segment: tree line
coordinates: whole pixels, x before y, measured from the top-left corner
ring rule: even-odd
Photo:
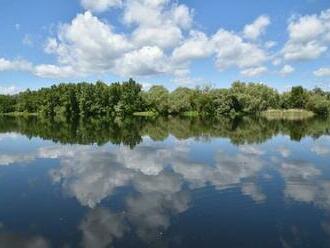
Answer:
[[[94,84],[90,83],[64,83],[33,91],[29,89],[16,95],[0,95],[0,113],[22,112],[29,113],[36,113],[51,117],[59,116],[76,117],[109,116],[114,117],[132,115],[137,112],[150,112],[165,116],[172,115],[178,115],[190,112],[199,113],[200,115],[217,117],[222,116],[253,115],[269,109],[305,109],[320,115],[328,115],[330,111],[330,93],[318,88],[307,90],[300,86],[295,86],[288,92],[280,93],[276,90],[263,84],[253,83],[234,82],[229,89],[221,89],[209,87],[198,87],[194,89],[180,87],[171,92],[164,87],[159,85],[153,86],[147,91],[143,91],[141,85],[131,79],[126,82],[109,84],[99,81]]]

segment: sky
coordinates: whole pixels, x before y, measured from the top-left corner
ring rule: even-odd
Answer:
[[[320,87],[330,91],[330,0],[221,0],[175,0],[24,0],[0,0],[0,93],[13,94],[28,88],[35,89],[62,82],[76,82],[101,80],[107,82],[123,81],[132,77],[146,88],[158,83],[170,89],[178,87],[194,87],[207,84],[216,87],[229,87],[233,81],[260,82],[282,91],[287,90],[294,85],[302,85],[306,88]]]

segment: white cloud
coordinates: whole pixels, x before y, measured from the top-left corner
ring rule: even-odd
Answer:
[[[56,55],[60,65],[55,68],[61,68],[69,66],[77,73],[113,73],[125,76],[150,75],[164,73],[171,75],[178,75],[178,72],[184,71],[186,80],[191,76],[187,75],[191,60],[206,58],[216,54],[216,66],[221,70],[231,67],[237,67],[241,69],[245,69],[244,74],[254,76],[267,70],[262,64],[268,59],[266,52],[255,43],[245,41],[237,34],[222,29],[210,38],[203,32],[191,29],[187,38],[184,33],[191,28],[193,21],[193,11],[184,5],[180,5],[169,0],[130,0],[123,3],[123,23],[133,28],[131,34],[126,35],[115,33],[110,25],[100,20],[89,12],[77,16],[70,24],[66,24],[61,27],[57,38],[49,39],[45,51]],[[250,35],[259,36],[270,22],[268,17],[262,15],[249,27],[245,28]]]
[[[40,77],[51,78],[61,78],[72,77],[76,75],[76,73],[72,67],[70,66],[58,66],[49,64],[45,64],[43,65],[39,65],[34,68],[34,74]]]
[[[150,46],[154,45],[163,48],[172,48],[178,45],[183,38],[182,30],[190,28],[192,21],[192,13],[186,5],[168,5],[169,1],[159,0],[155,1],[145,0],[131,0],[126,4],[126,8],[124,10],[124,19],[125,23],[130,25],[135,24],[137,27],[132,34],[134,44],[141,46]]]
[[[158,47],[165,48],[174,47],[180,42],[183,37],[181,31],[178,27],[169,25],[167,26],[163,26],[162,28],[156,27],[140,27],[134,31],[133,36],[133,41],[136,45],[140,46],[149,45],[160,46]]]
[[[181,68],[183,69],[175,69],[173,73],[174,77],[173,82],[178,85],[190,86],[195,85],[199,85],[206,81],[202,78],[196,77],[198,78],[191,77],[190,72],[190,70],[185,68]]]
[[[27,71],[31,70],[32,66],[31,63],[28,62],[24,60],[12,60],[12,61],[2,58],[0,58],[0,71],[14,70],[17,71]]]
[[[289,39],[282,50],[283,57],[287,60],[303,60],[314,59],[318,58],[327,51],[330,43],[330,9],[323,11],[318,15],[310,15],[302,16],[298,18],[293,18],[288,25]]]
[[[155,27],[167,22],[169,23],[173,21],[165,18],[171,17],[168,12],[164,12],[165,7],[169,1],[167,0],[129,0],[125,6],[124,13],[124,17],[123,19],[126,24],[134,24],[147,27],[153,26]]]
[[[288,29],[291,40],[292,39],[298,42],[307,42],[313,39],[317,38],[325,31],[324,28],[322,21],[319,17],[315,15],[310,15],[312,16],[303,16],[298,19],[293,21],[289,23]]]
[[[174,5],[174,7],[172,9],[171,15],[175,23],[180,27],[184,29],[186,29],[190,28],[193,22],[193,10],[190,10],[186,5],[180,4],[182,5]]]
[[[267,27],[271,22],[269,17],[264,15],[258,17],[253,23],[245,26],[243,31],[244,37],[248,38],[249,39],[255,40],[261,35],[265,32],[265,30]]]
[[[294,67],[293,67],[290,65],[284,65],[280,71],[279,73],[284,76],[286,76],[294,72],[295,71]]]
[[[122,5],[122,0],[81,0],[81,3],[83,7],[87,10],[89,10],[95,12],[102,12],[112,7],[117,7]]]
[[[196,59],[205,58],[211,55],[213,51],[213,47],[210,41],[206,35],[204,33],[196,31],[192,31],[190,34],[190,37],[185,40],[182,45],[181,45],[175,49],[174,50],[172,56],[174,61],[181,62],[189,61],[193,59]]]
[[[11,61],[0,57],[0,71],[21,71],[33,73],[35,75],[40,77],[53,78],[62,78],[76,76],[78,72],[70,66],[60,66],[49,64],[42,64],[34,66],[31,63],[24,60],[15,60]],[[9,93],[7,94],[12,94],[17,93],[18,89],[12,86],[8,88],[6,87],[0,87],[0,91],[4,92],[4,94]]]
[[[319,68],[319,69],[314,71],[313,74],[318,77],[325,77],[330,76],[330,68],[326,67],[322,67],[324,68]]]
[[[16,94],[21,91],[20,90],[20,89],[13,85],[9,86],[0,86],[0,94],[11,95]]]
[[[90,12],[86,12],[83,14],[79,14],[70,24],[66,24],[60,27],[60,28],[57,40],[50,39],[45,49],[49,53],[57,54],[58,62],[63,66],[70,66],[78,73],[82,73],[105,72],[112,68],[115,60],[119,58],[123,53],[129,50],[131,46],[127,39],[124,35],[114,33],[111,27],[94,16]]]
[[[266,52],[253,43],[246,42],[239,36],[231,32],[221,29],[212,37],[212,42],[214,43],[216,55],[216,66],[221,70],[225,69],[229,67],[237,66],[239,68],[245,68],[258,67],[267,60],[267,56]]]
[[[215,56],[215,66],[221,71],[230,68],[238,68],[244,76],[257,76],[268,70],[264,65],[272,56],[266,51],[275,45],[274,41],[264,42],[256,41],[265,31],[270,22],[270,18],[264,15],[259,17],[251,24],[245,26],[242,31],[235,32],[221,29],[214,35],[209,35],[197,29],[193,21],[194,11],[185,5],[172,0],[81,0],[81,4],[88,11],[77,15],[70,23],[60,24],[54,36],[49,38],[44,48],[45,52],[55,56],[57,62],[53,64],[45,64],[29,65],[29,69],[23,69],[40,77],[57,78],[84,76],[107,73],[123,76],[146,76],[158,74],[165,74],[175,78],[170,81],[182,82],[195,81],[200,79],[193,79],[190,74],[191,61]],[[101,12],[120,5],[119,9],[124,32],[120,33],[112,24],[92,14],[92,12]],[[0,63],[0,70],[9,70],[15,67],[21,68],[25,65],[18,66],[17,61],[7,61],[3,59]],[[31,43],[26,38],[26,44]]]
[[[125,24],[134,27],[131,33],[127,35],[115,33],[110,25],[102,21],[90,12],[80,14],[69,24],[65,24],[60,27],[57,37],[49,39],[45,49],[47,53],[56,54],[59,65],[44,65],[38,69],[37,75],[42,76],[49,75],[52,77],[59,75],[65,76],[74,74],[109,73],[125,76],[150,75],[164,73],[172,74],[175,66],[171,64],[165,49],[170,49],[175,47],[184,39],[182,30],[189,28],[192,23],[192,11],[184,5],[173,4],[169,4],[169,1],[161,0],[154,1],[146,0],[132,0],[124,2],[123,7],[123,19]]]
[[[316,59],[320,57],[326,50],[327,52],[327,47],[323,45],[316,41],[311,41],[305,44],[299,43],[287,43],[282,51],[284,55],[284,59],[289,60],[307,60]]]
[[[129,53],[127,53],[121,58],[117,60],[114,70],[117,74],[126,75],[150,75],[164,73],[169,70],[166,56],[160,48],[156,46],[147,46],[137,50],[135,50]]]
[[[243,70],[240,73],[243,75],[249,77],[253,77],[258,76],[266,72],[267,70],[267,68],[263,66],[258,66],[260,67],[254,67]]]

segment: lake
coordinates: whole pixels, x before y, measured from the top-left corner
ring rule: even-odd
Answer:
[[[212,121],[173,118],[148,120],[141,118],[118,120],[96,119],[68,121],[64,119],[47,120],[36,117],[0,117],[0,247],[64,247],[240,247],[330,247],[330,121],[325,119],[312,119],[295,121],[275,120],[269,121],[259,118],[245,118],[238,120],[221,119]]]

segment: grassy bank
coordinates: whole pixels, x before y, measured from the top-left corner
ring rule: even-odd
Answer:
[[[147,111],[145,112],[136,112],[132,115],[136,116],[147,117],[152,117],[157,116],[157,113],[151,111]]]
[[[181,115],[185,117],[198,117],[199,115],[200,114],[196,111],[185,111],[187,112],[183,112]]]
[[[0,115],[5,116],[36,116],[39,114],[37,113],[20,112],[11,112],[9,113],[0,113]]]
[[[277,119],[292,120],[300,120],[313,117],[315,115],[313,112],[305,110],[299,109],[278,110],[277,110],[273,109],[274,110],[268,110],[261,113],[261,116],[271,120]]]

